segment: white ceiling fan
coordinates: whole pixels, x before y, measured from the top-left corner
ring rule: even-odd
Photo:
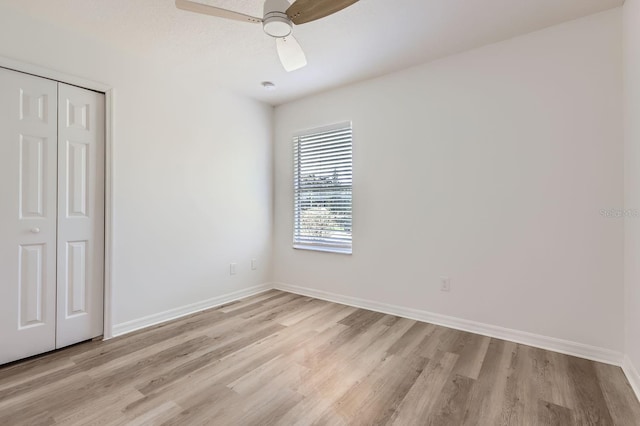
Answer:
[[[266,0],[264,6],[264,17],[260,18],[221,8],[187,0],[175,0],[176,8],[197,13],[256,24],[262,24],[265,33],[276,39],[277,50],[280,60],[286,71],[291,72],[307,65],[306,57],[301,47],[292,34],[293,24],[300,25],[322,18],[337,12],[357,2],[359,0],[297,0],[291,5],[288,0]]]

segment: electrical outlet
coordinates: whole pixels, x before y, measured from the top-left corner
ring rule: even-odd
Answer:
[[[230,275],[236,275],[236,268],[237,264],[235,263],[231,263],[230,266]]]
[[[451,288],[450,282],[450,278],[446,277],[441,277],[440,280],[440,290],[444,292],[450,292]]]
[[[252,270],[256,270],[258,266],[257,265],[257,259],[251,259],[251,268]]]

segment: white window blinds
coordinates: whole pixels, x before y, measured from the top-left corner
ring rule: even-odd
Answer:
[[[325,128],[312,130],[294,137],[294,248],[348,253],[352,253],[352,131],[351,122]]]

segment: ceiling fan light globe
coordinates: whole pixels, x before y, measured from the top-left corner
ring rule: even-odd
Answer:
[[[264,32],[269,35],[276,38],[281,38],[286,37],[291,34],[292,30],[292,26],[290,21],[285,17],[276,16],[273,16],[265,18],[263,25]]]

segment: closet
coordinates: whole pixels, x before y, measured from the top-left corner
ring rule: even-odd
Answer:
[[[0,68],[0,365],[103,335],[104,220],[105,99],[103,94],[11,70]]]

